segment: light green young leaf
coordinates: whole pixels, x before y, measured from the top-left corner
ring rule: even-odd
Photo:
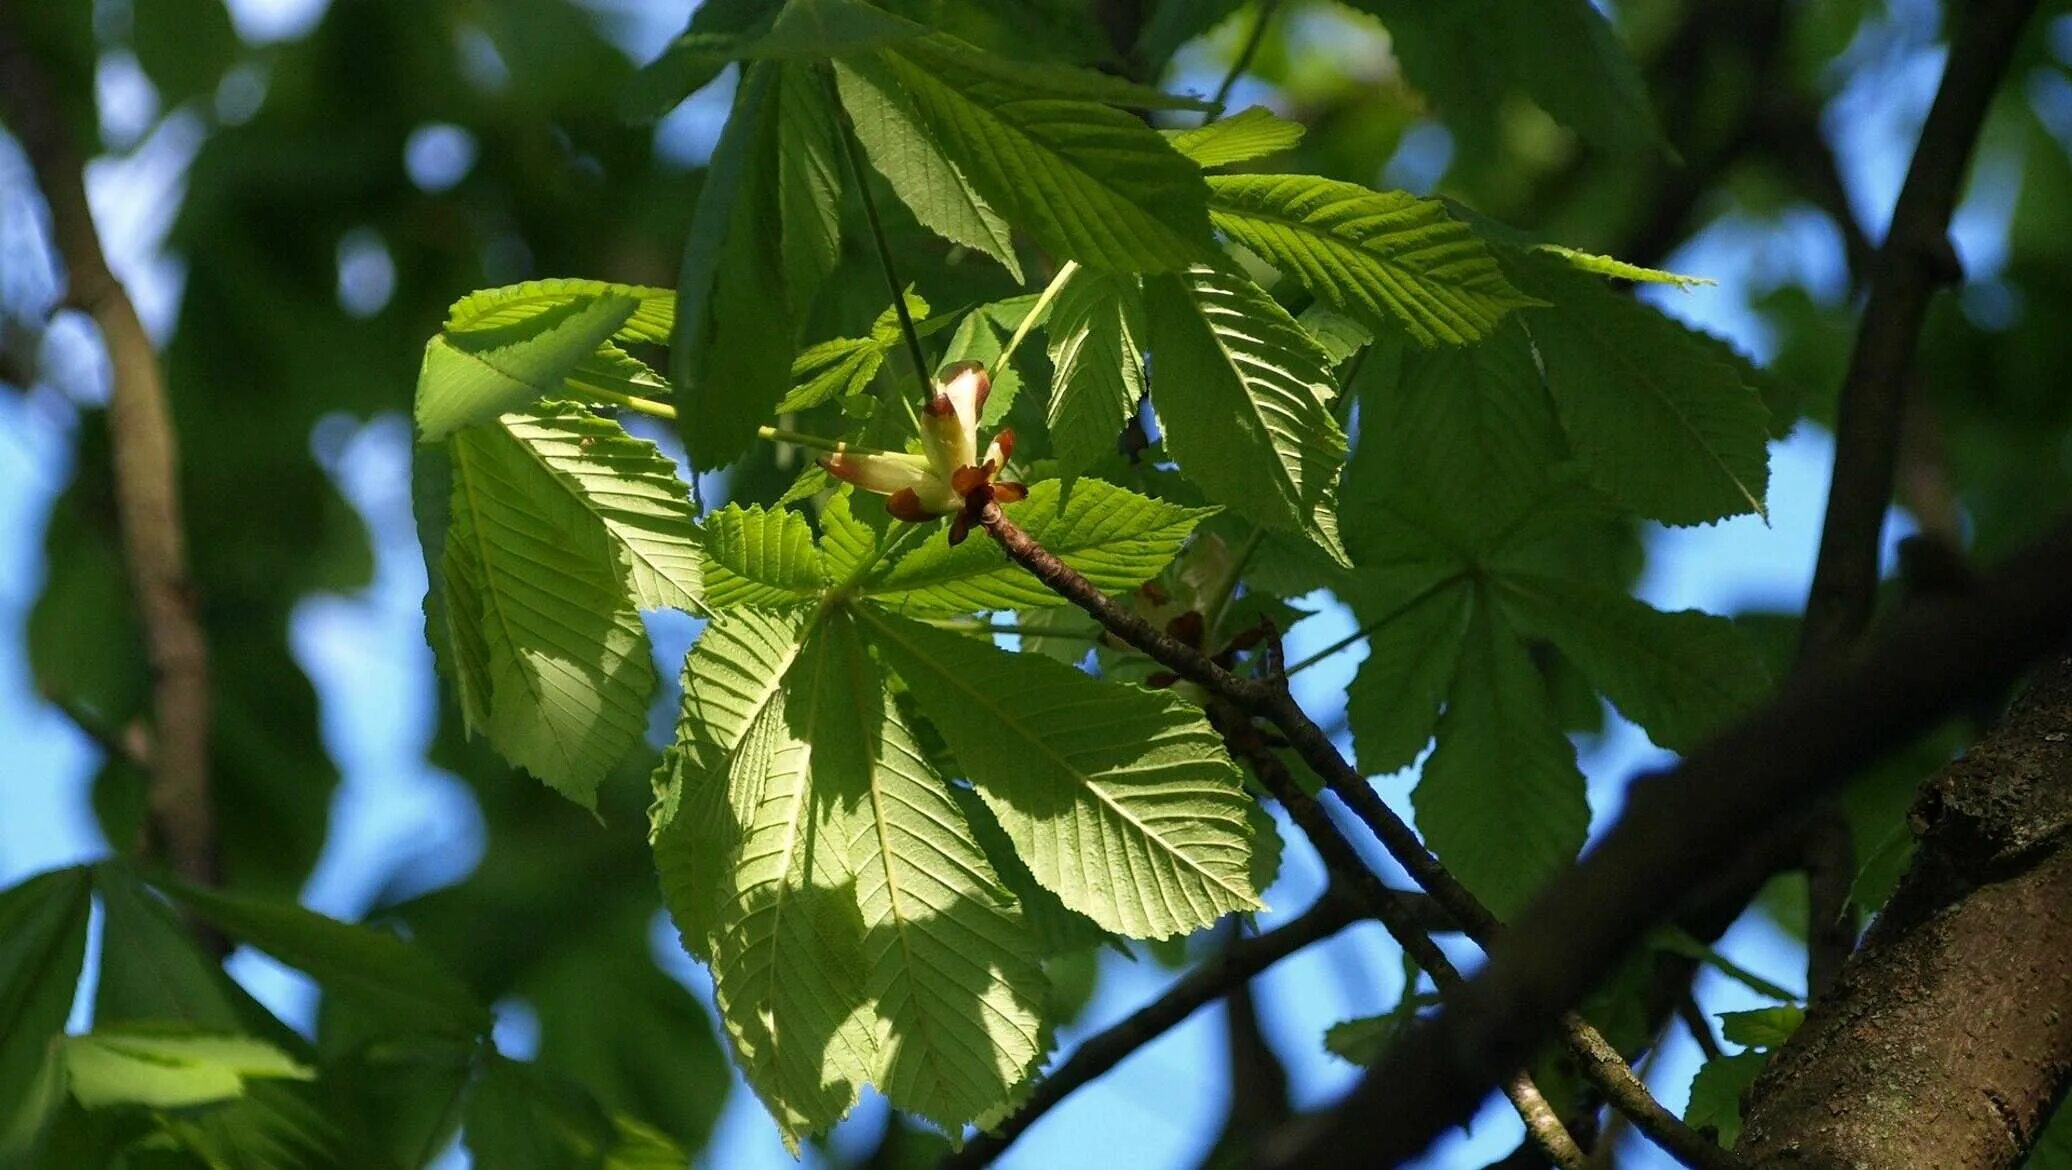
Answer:
[[[1697,524],[1748,512],[1763,513],[1767,476],[1768,415],[1761,399],[1711,343],[1653,309],[1551,260],[1528,260],[1517,265],[1527,290],[1553,303],[1554,309],[1532,313],[1525,322],[1543,362],[1547,381],[1571,445],[1600,486],[1646,516],[1672,524]]]
[[[1693,1079],[1684,1118],[1691,1128],[1716,1132],[1721,1146],[1731,1150],[1736,1145],[1741,1131],[1741,1100],[1768,1064],[1768,1054],[1759,1050],[1713,1058],[1704,1064]]]
[[[1574,747],[1563,734],[1540,677],[1515,633],[1485,604],[1475,606],[1458,669],[1437,732],[1437,745],[1412,796],[1418,827],[1441,862],[1502,919],[1519,909],[1544,881],[1574,860],[1587,834],[1589,815],[1584,778],[1576,767]]]
[[[1373,332],[1358,321],[1334,310],[1320,302],[1314,302],[1297,317],[1297,323],[1324,351],[1334,367],[1346,362],[1362,349],[1376,341]]]
[[[509,424],[495,423],[471,427],[450,437],[451,520],[441,557],[442,610],[463,712],[471,729],[483,732],[504,756],[586,807],[593,807],[596,786],[608,770],[641,739],[655,679],[645,631],[623,581],[630,571],[625,552],[596,513],[566,486]]]
[[[1169,451],[1208,498],[1269,527],[1307,537],[1337,563],[1348,563],[1336,531],[1335,488],[1346,452],[1346,438],[1325,403],[1332,394],[1327,356],[1268,294],[1243,277],[1221,269],[1197,267],[1181,275],[1147,278],[1144,290],[1155,369],[1154,392]]]
[[[331,993],[362,1004],[401,1030],[464,1037],[487,1035],[493,1020],[472,991],[423,949],[386,930],[336,920],[291,903],[270,901],[167,882],[160,886],[186,910],[226,934],[304,972]]]
[[[1729,1042],[1751,1048],[1775,1050],[1787,1043],[1805,1021],[1805,1010],[1797,1005],[1785,1004],[1762,1009],[1720,1013],[1723,1037]]]
[[[780,178],[779,88],[781,71],[811,68],[799,63],[758,62],[745,67],[732,112],[711,159],[692,220],[678,283],[679,311],[671,354],[679,429],[694,467],[704,471],[738,459],[787,391],[793,354],[794,318],[804,301],[787,281],[785,206]],[[811,220],[795,230],[817,233],[823,225]]]
[[[1300,123],[1283,119],[1263,107],[1254,106],[1194,128],[1163,131],[1173,147],[1206,170],[1259,158],[1291,149],[1301,141],[1306,128]]]
[[[1466,580],[1448,578],[1402,602],[1384,603],[1376,620],[1385,619],[1367,635],[1368,655],[1346,692],[1346,710],[1357,758],[1363,773],[1381,774],[1408,766],[1430,740],[1460,660],[1462,644],[1469,631],[1474,594]],[[1363,599],[1355,601],[1355,612],[1365,620],[1370,607]]]
[[[791,373],[794,387],[776,410],[780,413],[803,411],[835,398],[867,393],[871,382],[882,366],[887,354],[904,340],[896,309],[890,307],[876,318],[867,337],[834,339],[810,347],[795,358]],[[927,321],[931,307],[919,296],[907,291],[905,297],[910,315],[918,323]]]
[[[97,1108],[119,1105],[137,1105],[155,1109],[185,1108],[243,1096],[248,1079],[313,1080],[316,1072],[262,1041],[245,1036],[174,1033],[131,1028],[106,1030],[65,1038],[64,1059],[71,1093],[84,1107]]]
[[[937,33],[921,40],[842,60],[840,72],[843,96],[874,164],[889,177],[904,201],[914,193],[917,216],[941,220],[952,204],[972,194],[1016,224],[1055,256],[1114,271],[1171,271],[1206,255],[1210,247],[1205,190],[1198,169],[1134,115],[1108,104],[1179,104],[1127,83],[1060,67],[1003,62],[953,37]],[[930,224],[949,237],[1000,254],[1008,251],[997,232],[972,230],[973,207],[955,232]],[[964,184],[942,172],[951,158]]]
[[[1053,452],[1068,483],[1115,449],[1116,438],[1146,389],[1141,354],[1149,335],[1143,319],[1140,293],[1134,278],[1084,269],[1069,279],[1050,307],[1046,329],[1054,371],[1047,417]]]
[[[1489,249],[1468,225],[1453,218],[1442,203],[1306,175],[1238,175],[1210,177],[1210,216],[1216,227],[1292,276],[1325,302],[1376,329],[1401,328],[1426,347],[1439,342],[1458,344],[1486,335],[1509,310],[1540,303],[1512,288]]]
[[[507,416],[499,423],[553,476],[553,482],[604,529],[623,557],[625,588],[640,609],[674,608],[696,613],[702,611],[701,557],[695,503],[672,461],[651,442],[630,436],[620,424],[575,407],[558,406],[536,414]]]
[[[18,1152],[34,1140],[48,1114],[61,1103],[63,1076],[53,1057],[78,987],[88,930],[92,887],[87,869],[71,868],[36,875],[0,893],[0,1161]]]
[[[557,309],[610,296],[629,297],[637,303],[634,311],[612,336],[615,340],[669,344],[675,320],[676,294],[674,290],[577,278],[551,278],[471,292],[450,306],[443,330],[449,334],[496,331]]]
[[[1498,578],[1497,598],[1509,617],[1525,633],[1552,641],[1625,715],[1643,727],[1660,747],[1684,753],[1761,700],[1769,691],[1769,678],[1761,658],[1728,619],[1695,611],[1665,613],[1627,595],[1601,587],[1545,575],[1508,572]]]
[[[1027,315],[1038,308],[1039,295],[1031,293],[977,306],[961,317],[943,356],[946,363],[967,360],[979,361],[987,368],[991,381],[991,390],[981,415],[981,425],[997,425],[1012,407],[1023,383],[1020,358],[1014,359],[1003,365],[1000,359],[1007,343]],[[1031,326],[1041,325],[1051,310],[1045,307]]]
[[[705,600],[713,610],[747,607],[771,608],[802,604],[817,599],[828,583],[820,555],[814,546],[810,527],[799,513],[783,509],[767,511],[758,506],[731,505],[705,518],[701,533],[705,559]]]
[[[1081,479],[1062,505],[1060,482],[1052,480],[1032,485],[1027,499],[1007,507],[1005,512],[1044,546],[1107,593],[1127,592],[1158,574],[1171,561],[1196,525],[1214,513],[1214,509],[1192,509],[1143,496],[1095,479]],[[939,527],[926,541],[898,561],[869,587],[867,596],[881,604],[913,614],[953,614],[1059,605],[1063,600],[1006,557],[992,540],[970,539],[952,548],[946,528]]]
[[[1638,283],[1672,284],[1681,289],[1713,285],[1717,281],[1704,277],[1692,276],[1633,264],[1608,256],[1586,252],[1556,244],[1544,243],[1529,246],[1531,251],[1559,258],[1572,268],[1607,278],[1622,279]]]
[[[1011,654],[966,637],[866,609],[858,613],[885,661],[906,683],[1041,884],[1109,931],[1133,937],[1164,938],[1211,924],[1226,913],[1260,908],[1250,871],[1252,844],[1239,775],[1207,722],[1174,696],[1096,680],[1080,672],[1039,656]]]
[[[428,342],[419,375],[414,408],[420,440],[435,441],[462,427],[492,419],[561,392],[568,376],[625,325],[639,304],[631,297],[608,292],[543,309],[509,325],[436,335]]]
[[[682,761],[700,761],[683,779],[724,795],[717,803],[688,790],[657,848],[671,905],[695,954],[709,947],[719,1002],[743,1069],[791,1141],[825,1127],[848,1110],[864,1082],[877,1083],[895,1103],[953,1129],[1001,1104],[1041,1056],[1039,1005],[1045,985],[1018,913],[964,828],[944,782],[931,771],[900,718],[847,613],[837,608],[814,619],[732,614],[710,626],[689,668]],[[723,892],[717,897],[694,882],[717,877]],[[700,863],[701,849],[723,859]]]

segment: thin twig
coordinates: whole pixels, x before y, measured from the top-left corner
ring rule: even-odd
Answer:
[[[1279,0],[1265,0],[1255,21],[1230,69],[1220,83],[1211,100],[1217,111],[1211,118],[1220,115],[1235,84],[1249,67],[1261,45],[1270,24],[1279,6]]]
[[[1163,995],[1119,1023],[1081,1043],[1066,1062],[1036,1085],[1024,1105],[992,1132],[979,1135],[940,1163],[940,1170],[968,1170],[988,1164],[1033,1123],[1075,1091],[1108,1072],[1133,1053],[1240,984],[1296,951],[1330,936],[1362,917],[1360,902],[1342,890],[1331,888],[1307,911],[1282,926],[1251,938],[1239,939],[1177,980]]]
[[[1351,889],[1416,965],[1430,975],[1442,998],[1464,982],[1457,969],[1415,921],[1400,900],[1380,882],[1335,827],[1321,805],[1295,782],[1286,767],[1247,717],[1233,708],[1227,700],[1212,700],[1207,709],[1210,720],[1234,756],[1245,762],[1269,793],[1282,805],[1319,853],[1334,882]],[[1533,1141],[1548,1159],[1564,1170],[1580,1170],[1584,1156],[1528,1073],[1521,1068],[1504,1079],[1502,1086]]]
[[[0,96],[50,209],[53,242],[67,273],[66,303],[92,316],[108,351],[112,377],[108,413],[118,527],[134,605],[144,634],[152,682],[153,748],[147,797],[149,845],[173,872],[193,885],[215,885],[219,865],[209,775],[211,704],[207,647],[187,562],[176,440],[156,353],[131,300],[108,266],[86,195],[83,160],[71,139],[60,102],[37,58],[0,26]]]
[[[1305,763],[1365,822],[1391,855],[1468,935],[1488,948],[1498,933],[1499,923],[1483,904],[1445,869],[1292,698],[1279,662],[1280,644],[1276,636],[1267,639],[1268,677],[1262,680],[1239,679],[1199,652],[1116,603],[1009,520],[997,506],[987,506],[980,522],[1008,555],[1054,591],[1084,609],[1109,630],[1189,680],[1203,686],[1244,713],[1267,719]],[[1739,1165],[1731,1156],[1687,1126],[1656,1102],[1609,1043],[1580,1017],[1569,1012],[1561,1020],[1565,1036],[1584,1074],[1649,1137],[1688,1165],[1721,1168]]]

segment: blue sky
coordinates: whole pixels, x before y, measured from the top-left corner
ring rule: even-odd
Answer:
[[[432,886],[464,877],[482,849],[479,817],[464,784],[425,763],[436,686],[421,635],[422,570],[407,503],[408,422],[394,415],[363,424],[339,416],[320,425],[310,441],[374,534],[377,575],[366,591],[304,598],[294,615],[293,650],[321,693],[324,741],[342,770],[329,841],[303,900],[326,913],[357,917],[393,866],[410,864],[415,882]],[[0,778],[0,883],[106,851],[86,802],[97,750],[35,695],[19,632],[41,583],[40,549],[50,504],[68,480],[72,400],[96,401],[106,373],[86,334],[68,324],[50,344],[50,385],[27,396],[0,395],[0,631],[0,735],[13,765]],[[1226,1101],[1220,1008],[1208,1009],[1071,1099],[1022,1137],[1001,1165],[1032,1168],[1097,1161],[1153,1168],[1191,1166],[1212,1138]],[[1770,516],[1653,533],[1642,596],[1659,607],[1727,611],[1798,606],[1811,574],[1831,448],[1826,434],[1807,426],[1773,446]],[[184,263],[158,246],[203,127],[190,115],[155,124],[156,100],[131,61],[104,64],[100,85],[110,138],[138,143],[125,158],[97,160],[88,173],[92,200],[116,268],[160,338],[176,316]],[[1880,234],[1940,67],[1932,7],[1908,0],[1850,51],[1858,67],[1825,120],[1860,217]],[[1667,309],[1766,357],[1772,344],[1748,301],[1786,282],[1830,303],[1844,291],[1840,238],[1819,214],[1801,208],[1769,221],[1730,213],[1674,256],[1671,267],[1717,279],[1713,288],[1649,293]],[[1388,1008],[1401,980],[1395,948],[1368,924],[1282,963],[1258,981],[1266,1034],[1287,1062],[1298,1103],[1319,1106],[1349,1087],[1357,1071],[1323,1053],[1318,1037],[1331,1022]],[[38,215],[18,153],[0,150],[0,305],[48,304],[48,264],[13,264],[35,247]],[[2016,175],[1989,153],[1955,229],[1972,280],[1990,286],[2001,261]],[[1639,769],[1667,758],[1615,715],[1607,733],[1578,743],[1600,831],[1616,813],[1625,783]],[[753,1097],[736,1088],[704,1164],[740,1168],[794,1166]],[[1110,955],[1086,1018],[1060,1036],[1065,1048],[1156,995],[1171,973]],[[1498,1099],[1471,1129],[1433,1147],[1423,1166],[1478,1167],[1515,1146],[1520,1128]],[[645,59],[680,26],[689,3],[596,3],[628,50]],[[1787,987],[1804,984],[1796,949],[1754,917],[1727,935],[1723,952]],[[657,130],[666,152],[689,163],[708,151],[726,111],[724,84],[691,101]],[[239,31],[253,42],[302,36],[320,16],[326,0],[233,0]],[[308,1020],[314,992],[304,979],[254,954],[238,954],[233,971],[288,1020]],[[427,187],[450,181],[473,149],[464,137],[432,127],[413,139],[408,165]],[[1363,651],[1355,647],[1300,676],[1297,697],[1328,727]],[[378,305],[387,292],[386,253],[341,240],[341,299]],[[1675,1028],[1642,1071],[1668,1104],[1680,1106],[1698,1057],[1686,1034]],[[1262,927],[1303,909],[1322,883],[1308,850],[1291,848]],[[1451,149],[1437,126],[1421,129],[1387,173],[1417,187],[1436,179]],[[1298,659],[1350,632],[1346,614],[1330,606],[1291,632],[1289,653]],[[704,996],[710,986],[659,919],[653,935],[656,960]],[[1697,989],[1712,1012],[1759,1006],[1752,992],[1712,974]],[[661,618],[654,631],[666,678],[695,631],[694,622]],[[837,1145],[867,1147],[885,1116],[875,1098],[836,1133]],[[499,1043],[522,1056],[532,1041],[524,1005],[504,1005]],[[1376,781],[1385,798],[1405,812],[1415,769]],[[1181,84],[1212,88],[1216,64],[1202,58]],[[250,102],[251,78],[226,86],[218,102]],[[1238,98],[1273,103],[1273,93],[1253,86]],[[1637,1149],[1630,1165],[1670,1165]],[[1888,549],[1906,529],[1900,516],[1888,531]],[[1472,966],[1473,948],[1453,947],[1457,960]]]

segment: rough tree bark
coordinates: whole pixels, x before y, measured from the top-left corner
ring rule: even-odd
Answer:
[[[2060,657],[2043,670],[2007,718],[1964,756],[1925,784],[1911,816],[1920,844],[1911,869],[1833,991],[1814,1005],[1807,1022],[1757,1083],[1745,1133],[1744,1151],[1763,1165],[1795,1168],[1932,1166],[1949,1170],[1995,1170],[2020,1164],[2072,1077],[2072,657]]]

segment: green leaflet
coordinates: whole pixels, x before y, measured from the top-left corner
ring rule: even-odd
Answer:
[[[1191,129],[1163,131],[1172,146],[1205,170],[1267,156],[1291,149],[1301,141],[1306,129],[1301,123],[1284,120],[1263,107],[1253,106],[1233,115]]]
[[[1584,252],[1557,244],[1544,243],[1529,246],[1531,251],[1560,258],[1571,268],[1608,278],[1622,279],[1639,283],[1670,284],[1682,289],[1716,284],[1715,280],[1636,265],[1608,256]]]
[[[771,608],[817,600],[829,582],[806,520],[796,512],[730,505],[706,518],[701,532],[706,563],[706,600],[714,610],[748,607]]]
[[[91,887],[88,871],[80,867],[42,873],[0,893],[0,1161],[12,1156],[32,1143],[49,1113],[60,1104],[64,1088],[53,1045],[63,1033],[80,975],[88,931]]]
[[[656,844],[666,892],[693,953],[709,953],[720,1005],[742,1067],[791,1140],[824,1128],[848,1110],[864,1082],[877,1083],[896,1104],[953,1129],[1000,1105],[1042,1055],[1039,1006],[1045,984],[1018,912],[965,829],[945,784],[928,768],[845,610],[792,619],[744,612],[716,620],[691,656],[678,764],[687,787],[678,813]],[[716,876],[719,894],[694,884]],[[701,863],[700,852],[717,852],[725,861]]]
[[[1346,712],[1360,769],[1367,774],[1389,773],[1411,764],[1430,740],[1451,681],[1455,676],[1474,603],[1473,588],[1464,580],[1449,576],[1403,603],[1385,608],[1381,622],[1368,636],[1368,657],[1346,691]],[[1364,617],[1370,605],[1361,597],[1354,611]]]
[[[1004,652],[972,639],[864,608],[858,615],[886,662],[904,680],[1039,882],[1106,930],[1132,937],[1163,938],[1209,925],[1226,913],[1260,908],[1251,873],[1252,839],[1239,775],[1207,722],[1173,695],[1102,682],[1044,657]]]
[[[211,1103],[244,1095],[247,1079],[313,1080],[316,1072],[262,1041],[243,1036],[193,1034],[131,1028],[104,1030],[67,1038],[62,1047],[70,1092],[84,1106],[142,1105],[151,1108],[179,1108]]]
[[[1473,0],[1436,6],[1408,0],[1353,0],[1354,4],[1384,19],[1405,74],[1456,122],[1487,121],[1514,86],[1521,88],[1550,114],[1602,148],[1613,151],[1664,147],[1639,72],[1606,19],[1588,0]]]
[[[1694,1076],[1684,1116],[1687,1123],[1695,1129],[1711,1129],[1717,1134],[1720,1145],[1729,1149],[1737,1144],[1741,1129],[1741,1098],[1753,1085],[1768,1063],[1769,1054],[1759,1049],[1722,1056],[1707,1061]]]
[[[680,433],[696,470],[721,467],[740,457],[787,390],[793,354],[794,320],[805,303],[806,291],[789,287],[785,237],[800,232],[819,233],[824,226],[817,217],[804,224],[787,223],[780,174],[780,74],[787,70],[811,70],[809,63],[758,62],[745,68],[730,118],[711,159],[690,228],[678,283],[679,305],[671,355]],[[811,251],[792,248],[793,260]]]
[[[488,1034],[493,1019],[468,987],[420,948],[387,931],[333,919],[293,904],[251,898],[167,882],[161,887],[185,909],[228,935],[304,972],[334,995],[353,1000],[379,1015],[385,1025],[418,1035],[440,1034],[463,1039]]]
[[[1136,279],[1083,269],[1073,275],[1052,303],[1046,327],[1054,370],[1047,416],[1053,453],[1067,483],[1114,450],[1117,437],[1146,390],[1140,354],[1148,337]]]
[[[1729,1042],[1747,1047],[1771,1049],[1781,1048],[1805,1021],[1805,1010],[1797,1005],[1787,1004],[1767,1008],[1744,1011],[1720,1013],[1722,1036]]]
[[[1659,746],[1684,753],[1768,694],[1770,679],[1761,659],[1728,618],[1692,611],[1663,613],[1620,591],[1544,575],[1509,573],[1498,579],[1497,600],[1521,631],[1550,640],[1630,719],[1644,728]]]
[[[623,587],[641,609],[675,608],[695,613],[702,611],[701,561],[695,517],[697,508],[673,462],[651,442],[630,436],[619,423],[578,408],[561,406],[536,414],[507,416],[499,423],[553,476],[556,486],[603,527],[624,560]]]
[[[1737,365],[1721,354],[1721,347],[1647,306],[1551,259],[1523,259],[1515,268],[1526,289],[1555,305],[1525,318],[1571,446],[1599,485],[1643,515],[1672,524],[1697,524],[1748,512],[1763,513],[1767,476],[1768,413],[1759,395],[1746,384]]]
[[[1505,321],[1484,339],[1464,346],[1420,351],[1398,344],[1400,364],[1395,377],[1375,376],[1360,379],[1364,412],[1362,465],[1384,467],[1392,492],[1459,519],[1462,530],[1481,542],[1495,538],[1545,497],[1552,467],[1567,456],[1561,429],[1540,378],[1526,333],[1515,321]]]
[[[845,182],[838,116],[819,69],[791,65],[778,70],[776,86],[777,116],[776,184],[781,224],[780,247],[787,290],[793,305],[803,309],[835,266],[841,249],[840,206]]]
[[[875,70],[861,71],[846,61],[834,64],[842,102],[867,157],[921,224],[951,242],[975,249],[997,260],[1020,284],[1023,273],[1008,223],[973,186],[964,169],[922,121],[922,115],[896,83]]]
[[[1348,563],[1337,533],[1335,487],[1345,455],[1345,436],[1325,404],[1333,392],[1324,352],[1269,295],[1245,278],[1221,269],[1196,267],[1181,275],[1146,278],[1145,295],[1152,350],[1156,355],[1154,389],[1169,451],[1208,498],[1269,527],[1305,536],[1339,564]]]
[[[611,296],[629,297],[636,303],[632,313],[612,336],[616,340],[666,344],[670,341],[675,319],[676,294],[674,290],[574,278],[551,278],[471,292],[451,305],[443,330],[450,334],[492,331],[521,323],[555,309]]]
[[[1210,177],[1210,215],[1215,226],[1292,276],[1325,302],[1376,329],[1401,328],[1423,345],[1465,342],[1486,335],[1509,310],[1541,303],[1513,289],[1488,248],[1468,225],[1453,218],[1440,202],[1304,175],[1240,175]]]
[[[560,392],[570,373],[623,327],[639,305],[632,297],[608,292],[552,305],[509,325],[436,335],[426,346],[415,397],[415,415],[420,439],[433,442],[467,425],[483,422]]]
[[[473,426],[451,437],[451,523],[443,544],[440,575],[445,633],[465,717],[471,729],[484,732],[503,755],[585,807],[592,807],[598,781],[641,737],[655,680],[647,638],[626,588],[627,554],[583,496],[569,490],[520,433],[553,420],[515,418],[516,422]]]
[[[1029,351],[1023,350],[1004,367],[999,359],[1008,341],[1030,312],[1037,308],[1038,294],[1026,294],[975,307],[961,318],[948,344],[943,361],[977,360],[985,365],[991,378],[991,391],[980,417],[983,426],[996,426],[1011,409],[1023,383],[1022,367]],[[1041,324],[1050,311],[1047,307],[1032,325]]]
[[[1501,919],[1520,909],[1545,880],[1573,861],[1586,836],[1590,818],[1583,777],[1576,768],[1574,748],[1560,729],[1543,682],[1514,631],[1483,602],[1475,608],[1437,733],[1438,742],[1412,795],[1417,825],[1435,855]]]
[[[1117,271],[1171,271],[1203,257],[1211,247],[1204,186],[1197,168],[1135,116],[1110,104],[1177,104],[1160,94],[1095,74],[1053,66],[1002,62],[951,36],[936,35],[843,59],[838,70],[843,96],[873,162],[925,224],[954,240],[984,249],[1006,263],[1011,251],[1000,216],[1016,224],[1054,256]]]
[[[1194,528],[1215,510],[1186,508],[1133,493],[1098,480],[1081,479],[1061,505],[1061,484],[1053,480],[1031,485],[1029,497],[1005,510],[1043,545],[1108,593],[1124,593],[1156,575],[1171,561]],[[867,596],[888,607],[916,614],[955,614],[1064,604],[1062,599],[1005,556],[992,540],[972,539],[952,548],[946,529],[938,528],[921,545],[900,559],[869,586]]]
[[[796,356],[790,375],[795,385],[776,409],[778,413],[800,412],[837,398],[867,393],[887,354],[903,342],[896,308],[888,308],[875,319],[867,337],[834,339],[810,347]],[[927,320],[931,308],[926,301],[910,291],[904,294],[910,314],[917,323]]]
[[[648,123],[657,120],[716,78],[732,58],[732,51],[750,34],[768,29],[782,7],[782,0],[708,0],[694,7],[687,29],[660,54],[629,78],[620,93],[617,105],[620,118],[632,123]]]
[[[661,1170],[680,1167],[689,1159],[666,1135],[627,1117],[610,1115],[580,1086],[550,1073],[534,1062],[523,1062],[491,1054],[469,1084],[463,1118],[464,1142],[478,1165],[523,1167],[532,1170]]]

